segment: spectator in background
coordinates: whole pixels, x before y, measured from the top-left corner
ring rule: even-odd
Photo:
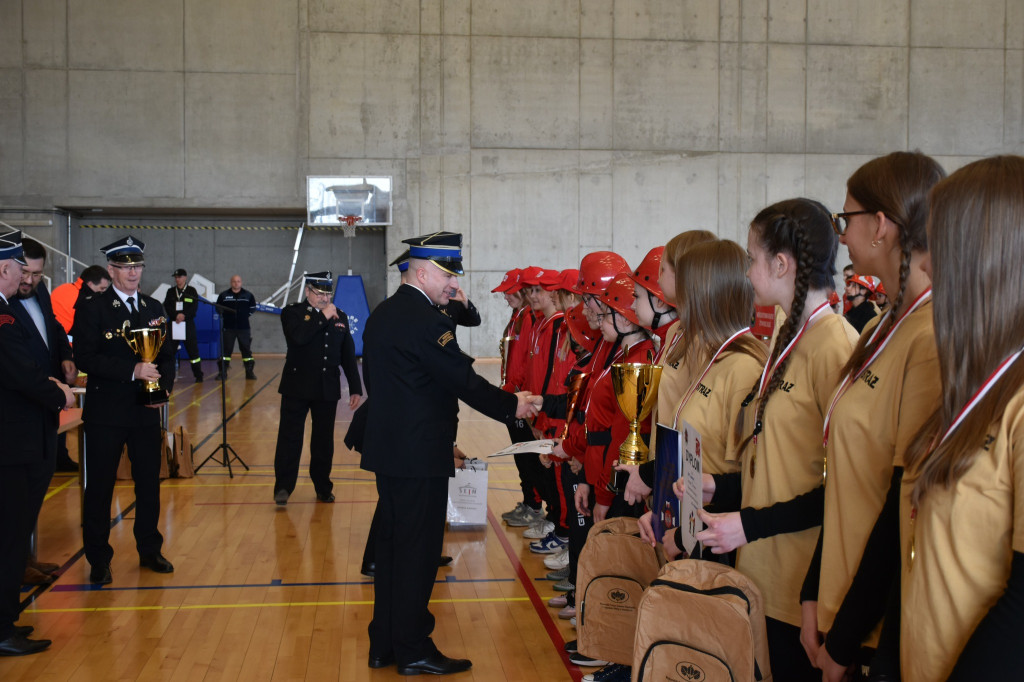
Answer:
[[[252,293],[242,288],[242,278],[236,274],[230,279],[230,289],[220,293],[216,304],[232,309],[228,311],[221,311],[223,343],[222,359],[218,362],[220,369],[216,379],[226,378],[230,364],[230,358],[237,338],[247,380],[257,380],[254,371],[254,360],[251,350],[251,329],[249,319],[256,307],[256,300]]]
[[[870,299],[878,285],[878,279],[874,277],[854,274],[847,282],[845,290],[845,297],[850,306],[845,315],[847,320],[859,334],[870,320],[879,314],[879,309]]]
[[[195,288],[187,283],[187,272],[181,268],[177,268],[172,275],[176,284],[168,289],[164,301],[164,309],[168,319],[169,335],[176,353],[180,343],[184,342],[196,383],[202,382],[204,378],[201,367],[201,359],[198,347],[195,317],[198,307],[199,295]],[[172,322],[185,323],[185,339],[173,339]]]
[[[62,284],[56,287],[50,295],[54,316],[64,329],[66,334],[70,334],[73,323],[75,307],[84,290],[87,295],[91,293],[102,293],[110,284],[110,278],[107,272],[102,266],[94,265],[86,268],[75,282]]]
[[[849,264],[843,268],[843,273],[844,285],[849,283],[849,281],[855,274],[855,267],[851,264]],[[843,296],[843,307],[842,312],[844,316],[847,313],[851,307],[850,302]]]

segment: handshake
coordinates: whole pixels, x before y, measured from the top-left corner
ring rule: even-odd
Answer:
[[[534,394],[528,391],[522,391],[514,393],[518,401],[516,412],[516,417],[520,419],[535,417],[539,412],[543,402],[543,396]]]

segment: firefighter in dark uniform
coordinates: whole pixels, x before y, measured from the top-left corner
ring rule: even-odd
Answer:
[[[227,377],[234,345],[237,339],[247,380],[257,380],[254,370],[254,360],[251,349],[251,332],[250,317],[256,309],[257,303],[253,294],[242,287],[242,277],[236,274],[231,277],[229,289],[218,294],[217,304],[231,310],[222,311],[221,320],[223,342],[221,359],[217,361],[220,369],[216,379],[220,380]]]
[[[368,401],[361,467],[376,474],[379,522],[375,555],[376,563],[373,618],[369,626],[370,646],[368,665],[378,669],[397,663],[399,674],[450,674],[470,669],[471,661],[444,657],[430,638],[435,623],[428,606],[442,548],[448,480],[454,473],[452,454],[459,399],[486,415],[505,422],[537,413],[529,394],[509,394],[488,383],[472,370],[473,360],[459,349],[451,320],[437,309],[449,302],[451,290],[457,287],[457,276],[462,274],[461,235],[443,232],[404,241],[410,245],[409,267],[398,290],[375,309],[367,321],[364,333],[364,374],[371,397]]]
[[[281,310],[281,322],[287,345],[287,354],[279,389],[282,396],[278,436],[275,457],[275,502],[283,507],[296,486],[306,415],[312,414],[309,473],[314,485],[317,501],[334,502],[333,485],[330,479],[334,448],[334,428],[338,402],[341,397],[339,368],[344,371],[349,389],[349,409],[356,409],[363,391],[347,316],[331,302],[334,278],[330,271],[308,274],[305,278],[305,301],[293,303]]]
[[[202,382],[204,377],[201,367],[201,359],[198,347],[195,320],[199,299],[198,291],[187,283],[187,271],[179,267],[173,274],[175,285],[169,288],[164,298],[164,309],[168,317],[168,333],[167,342],[176,352],[181,340],[173,340],[171,332],[171,322],[184,322],[186,332],[184,343],[196,383]]]
[[[44,489],[51,473],[56,447],[56,431],[60,410],[74,405],[74,398],[68,386],[49,378],[47,367],[30,355],[29,347],[31,330],[19,321],[8,302],[18,290],[23,265],[20,230],[0,235],[0,438],[4,439],[0,453],[0,602],[0,656],[15,656],[36,653],[47,648],[51,641],[29,639],[33,626],[15,626],[20,610],[21,582],[25,566],[30,534],[35,524],[32,498],[40,487]]]
[[[132,329],[166,326],[166,316],[161,303],[138,290],[144,265],[144,243],[130,235],[100,249],[106,256],[112,284],[106,291],[89,296],[77,303],[73,330],[75,361],[88,376],[86,398],[83,413],[86,444],[84,471],[83,539],[85,555],[91,566],[90,582],[106,585],[112,581],[110,565],[114,550],[109,543],[111,504],[117,469],[123,449],[127,446],[136,499],[134,533],[141,566],[159,573],[171,573],[174,567],[161,553],[163,538],[159,531],[161,426],[159,405],[142,404],[143,381],[158,381],[161,389],[169,394],[174,381],[174,349],[171,343],[164,342],[154,362],[142,362],[126,341],[117,334],[127,322]]]

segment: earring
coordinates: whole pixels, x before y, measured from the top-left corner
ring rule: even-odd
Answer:
[[[878,247],[880,243],[878,240],[872,240],[871,243],[872,247]]]

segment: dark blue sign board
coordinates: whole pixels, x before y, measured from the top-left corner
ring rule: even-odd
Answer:
[[[362,357],[363,343],[362,335],[364,326],[370,312],[361,275],[344,275],[337,278],[333,302],[336,307],[346,313],[349,319],[350,329],[355,345],[355,353],[357,357]]]

